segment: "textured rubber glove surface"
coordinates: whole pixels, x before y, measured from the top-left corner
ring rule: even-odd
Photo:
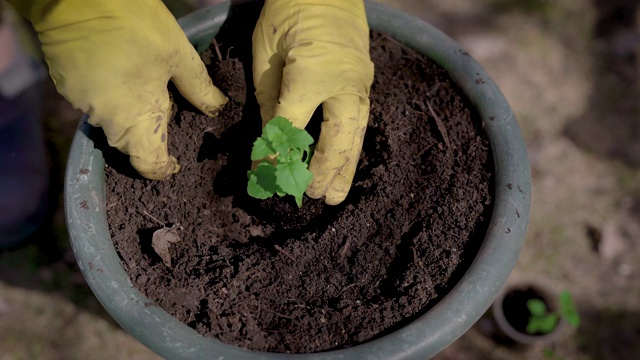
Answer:
[[[312,198],[324,197],[327,204],[338,204],[345,199],[352,183],[360,153],[369,115],[369,93],[373,78],[373,64],[370,59],[369,48],[369,29],[362,0],[266,0],[253,35],[253,73],[257,99],[260,106],[263,125],[277,114],[288,119],[297,127],[305,128],[318,105],[323,105],[324,120],[321,127],[321,133],[309,167],[315,177],[305,193]]]
[[[176,21],[160,0],[44,0],[26,1],[10,0],[16,9],[30,20],[38,34],[51,75],[59,92],[77,108],[90,115],[89,123],[103,128],[110,145],[129,155],[131,163],[141,175],[153,179],[163,179],[180,170],[176,159],[167,153],[167,124],[170,114],[171,104],[167,88],[168,81],[172,80],[183,96],[204,113],[212,115],[226,103],[227,99],[212,83],[203,63]]]

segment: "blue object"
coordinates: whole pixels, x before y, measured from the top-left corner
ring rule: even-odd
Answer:
[[[37,230],[47,214],[48,200],[49,173],[42,119],[42,86],[41,79],[43,75],[42,65],[27,55],[18,45],[15,57],[9,67],[0,74],[0,249],[16,246]]]

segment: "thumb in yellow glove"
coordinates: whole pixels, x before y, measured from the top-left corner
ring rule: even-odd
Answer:
[[[129,155],[131,164],[142,176],[152,179],[163,179],[177,172],[180,168],[175,158],[167,153],[167,126],[171,106],[166,84],[171,79],[184,97],[203,112],[213,116],[228,100],[212,83],[203,63],[176,21],[160,0],[34,0],[28,1],[8,0],[15,8],[32,22],[41,42],[43,52],[58,91],[77,108],[90,115],[89,123],[103,128],[110,145]]]
[[[320,137],[315,149],[309,168],[315,177],[305,193],[312,198],[325,197],[325,203],[333,205],[338,204],[346,198],[352,182],[361,150],[369,114],[369,93],[373,78],[373,66],[369,53],[369,30],[362,0],[266,0],[253,35],[253,73],[257,99],[260,106],[263,125],[275,116],[282,116],[288,119],[298,128],[305,128],[315,110],[322,103],[324,116]]]

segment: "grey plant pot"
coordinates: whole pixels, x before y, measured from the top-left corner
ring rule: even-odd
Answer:
[[[421,317],[402,328],[381,338],[351,348],[310,354],[284,354],[252,351],[223,343],[215,339],[202,336],[158,307],[148,306],[151,302],[133,286],[122,266],[110,238],[106,216],[104,159],[101,152],[94,148],[90,127],[85,116],[78,127],[68,159],[65,182],[65,204],[68,228],[77,262],[93,292],[114,319],[135,338],[165,358],[174,359],[289,359],[312,360],[349,359],[425,359],[439,352],[467,331],[489,307],[514,267],[524,240],[530,207],[530,173],[527,155],[519,127],[511,109],[498,88],[476,61],[451,39],[422,20],[375,2],[366,2],[366,12],[371,29],[383,32],[426,55],[444,67],[478,110],[491,143],[495,167],[495,202],[490,224],[479,252],[465,275],[441,301]],[[192,43],[201,51],[208,46],[232,9],[231,3],[223,3],[190,14],[179,21]]]

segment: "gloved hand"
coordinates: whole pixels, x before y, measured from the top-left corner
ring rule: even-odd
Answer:
[[[110,145],[129,155],[131,164],[142,176],[152,179],[163,179],[177,172],[180,168],[174,156],[169,156],[167,148],[167,127],[171,105],[167,87],[168,80],[172,80],[184,97],[203,112],[213,116],[228,100],[212,83],[203,63],[176,21],[160,0],[8,0],[17,10],[31,21],[38,34],[51,75],[59,92],[77,108],[90,115],[89,123],[103,128]]]
[[[373,64],[370,59],[369,48],[369,30],[362,0],[266,0],[253,35],[253,73],[257,99],[260,106],[263,125],[276,115],[289,119],[297,128],[305,128],[315,110],[322,103],[324,115],[320,137],[315,149],[309,168],[315,177],[305,193],[312,198],[325,197],[325,203],[332,205],[338,204],[346,198],[352,182],[361,150],[369,113],[369,93],[373,78]]]

